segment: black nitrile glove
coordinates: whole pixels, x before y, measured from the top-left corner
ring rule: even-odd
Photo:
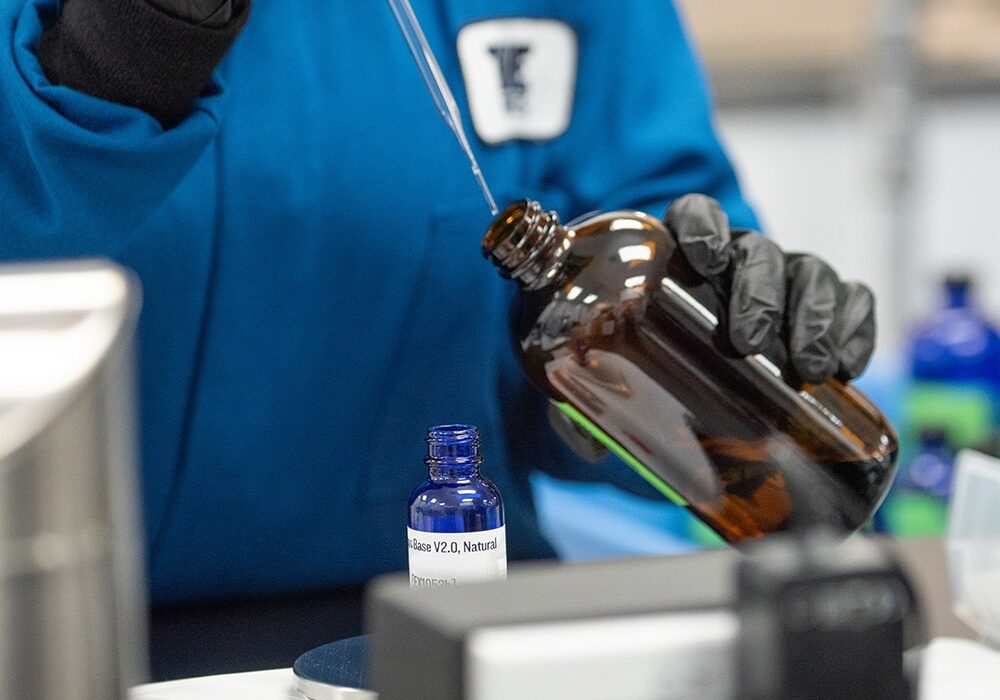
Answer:
[[[245,24],[252,0],[61,0],[57,14],[43,32],[38,48],[38,58],[49,81],[109,101],[138,108],[157,118],[166,129],[176,125],[190,113],[192,104],[210,83],[212,73]]]
[[[779,365],[788,367],[803,381],[817,384],[835,376],[845,382],[858,376],[868,364],[874,348],[875,333],[874,296],[864,284],[842,281],[829,265],[813,255],[786,252],[762,234],[746,230],[731,230],[725,213],[714,199],[694,193],[677,199],[668,209],[664,220],[691,266],[729,300],[724,326],[733,349],[741,355],[762,354]]]
[[[224,26],[232,17],[232,0],[147,0],[154,6],[178,18],[196,24],[212,27]]]

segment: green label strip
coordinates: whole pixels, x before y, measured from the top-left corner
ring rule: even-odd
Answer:
[[[621,459],[668,499],[680,506],[687,506],[688,502],[679,494],[615,440],[574,407],[568,403],[553,401],[551,402],[578,425],[588,432],[591,436]]]
[[[988,440],[993,427],[994,411],[993,399],[989,387],[984,383],[968,383],[950,384],[922,381],[911,384],[907,394],[907,418],[912,429],[910,438],[916,440],[922,428],[936,428],[945,430],[948,438],[955,446],[974,446]]]

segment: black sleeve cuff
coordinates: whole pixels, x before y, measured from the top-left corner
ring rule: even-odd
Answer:
[[[64,0],[57,21],[43,33],[39,47],[39,59],[49,81],[107,100],[143,109],[169,128],[184,119],[193,101],[206,89],[212,73],[243,27],[250,9],[250,0],[236,0],[231,20],[223,26],[215,27],[195,24],[173,17],[142,0]]]

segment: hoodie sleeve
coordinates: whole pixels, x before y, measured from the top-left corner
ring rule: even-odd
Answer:
[[[168,130],[144,107],[106,99],[50,79],[38,59],[44,28],[61,26],[56,0],[26,0],[0,3],[0,26],[12,40],[9,50],[0,55],[0,229],[0,259],[9,260],[64,256],[113,254],[136,225],[146,218],[174,189],[196,163],[216,133],[225,91],[214,81],[190,97],[194,101],[182,111],[174,107],[178,122]],[[110,47],[151,42],[157,26],[152,19],[141,36],[122,37],[120,32],[111,31],[106,40],[108,56],[94,46],[80,52],[95,51],[92,67],[116,62]],[[62,9],[67,12],[75,6],[99,8],[116,4],[131,4],[129,0],[67,0]],[[106,83],[118,85],[123,94],[130,92],[133,78],[122,74]],[[164,84],[192,84],[196,81],[163,75]],[[157,64],[163,69],[167,59],[159,55]]]

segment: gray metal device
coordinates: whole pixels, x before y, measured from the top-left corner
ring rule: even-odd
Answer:
[[[134,435],[130,346],[138,308],[138,287],[129,273],[104,261],[0,266],[0,698],[42,700],[107,700],[126,697],[127,688],[146,679],[145,585],[139,542],[140,527]]]
[[[741,624],[735,653],[741,700],[779,700],[790,697],[805,700],[840,700],[844,698],[864,698],[868,700],[907,700],[916,696],[915,679],[909,678],[905,651],[925,638],[916,592],[892,551],[871,538],[853,537],[844,542],[826,531],[815,531],[791,538],[774,538],[752,543],[737,571],[737,611]]]
[[[367,626],[371,633],[370,686],[382,700],[433,698],[437,700],[546,700],[691,700],[871,698],[904,700],[913,684],[905,675],[904,652],[925,643],[917,598],[888,548],[878,541],[858,536],[844,541],[821,532],[772,536],[740,553],[730,548],[671,557],[570,564],[541,564],[513,566],[508,580],[411,591],[404,574],[377,579],[367,594]]]
[[[726,549],[684,556],[564,565],[542,564],[513,566],[508,580],[412,591],[404,574],[377,579],[367,594],[367,626],[372,635],[371,681],[381,700],[428,698],[439,700],[538,700],[561,697],[587,700],[655,698],[659,700],[731,700],[735,683],[734,649],[739,625],[732,606],[735,596],[733,572],[740,556],[734,550]]]

